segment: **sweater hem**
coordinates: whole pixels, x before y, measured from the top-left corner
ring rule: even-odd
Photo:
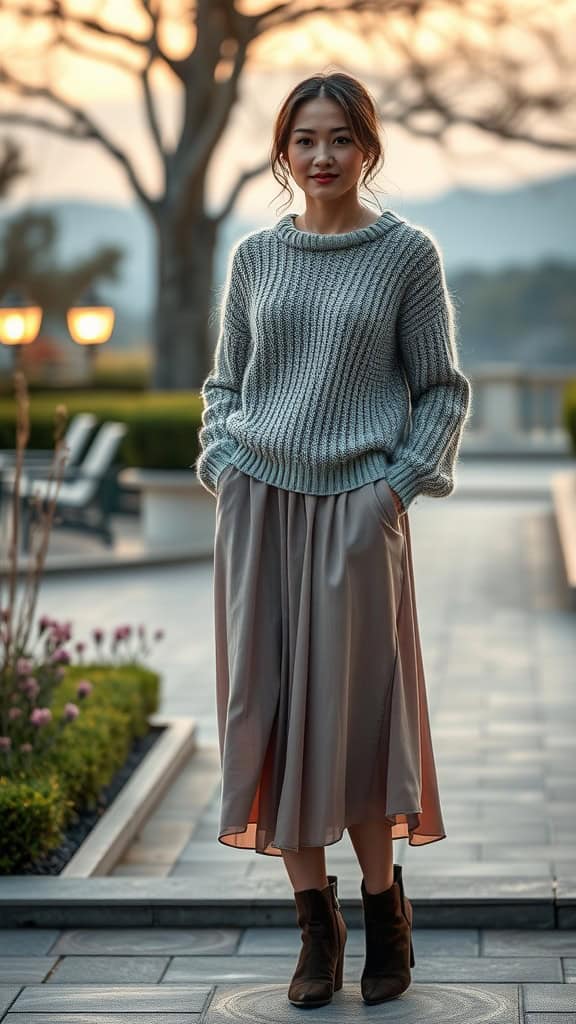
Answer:
[[[229,460],[239,470],[261,481],[276,487],[296,492],[320,495],[327,495],[355,489],[382,478],[386,478],[391,461],[385,451],[372,451],[345,462],[329,467],[324,463],[316,467],[308,465],[296,459],[292,462],[278,463],[239,445]]]

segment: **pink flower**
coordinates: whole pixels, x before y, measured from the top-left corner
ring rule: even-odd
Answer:
[[[33,668],[31,660],[24,657],[22,657],[17,660],[16,666],[16,670],[19,675],[29,675]]]
[[[64,708],[64,716],[66,720],[71,721],[78,717],[80,711],[77,705],[72,702],[67,702]]]
[[[34,708],[29,717],[30,722],[35,726],[40,727],[48,723],[52,718],[52,712],[48,707]]]
[[[70,658],[70,653],[64,648],[60,647],[56,648],[52,654],[52,661],[55,662],[69,663],[71,659]]]
[[[10,749],[11,745],[11,738],[7,736],[0,736],[0,750],[6,751]]]
[[[20,751],[24,753],[31,753],[33,748],[32,749],[32,744],[28,743],[30,742],[26,742],[20,745]]]
[[[165,635],[165,633],[163,629],[156,629],[153,635],[155,641],[158,641],[163,639]]]
[[[38,625],[40,634],[52,625],[53,620],[48,615],[44,615],[40,617]]]
[[[71,636],[71,628],[69,623],[60,623],[52,622],[52,637],[56,643],[60,643],[68,641]]]
[[[100,628],[95,628],[92,632],[93,639],[97,644],[101,643],[104,637],[104,631]]]
[[[21,683],[21,688],[31,701],[37,697],[40,690],[40,686],[36,678],[32,676],[30,676]]]
[[[16,706],[9,708],[8,712],[8,716],[9,720],[15,720],[22,715],[22,709]]]
[[[77,695],[79,698],[83,698],[89,695],[93,691],[93,686],[91,682],[85,679],[79,681],[77,688]]]
[[[80,641],[75,644],[75,649],[78,654],[82,653],[87,645],[84,642]]]

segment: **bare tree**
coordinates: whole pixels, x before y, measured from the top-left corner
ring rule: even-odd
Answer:
[[[57,247],[59,227],[53,214],[24,211],[8,220],[0,234],[0,296],[13,289],[17,291],[23,289],[24,293],[45,312],[64,316],[69,307],[80,298],[83,292],[102,278],[118,281],[123,251],[115,246],[101,246],[91,255],[75,262],[71,268],[58,266]],[[17,181],[28,173],[29,168],[24,165],[20,146],[11,138],[0,139],[0,199],[6,198]]]
[[[572,0],[548,0],[547,4],[509,0],[291,0],[263,5],[254,13],[236,0],[163,0],[133,0],[144,27],[141,33],[126,30],[124,5],[117,5],[119,19],[101,15],[96,1],[91,15],[64,0],[0,0],[0,16],[11,16],[24,29],[32,23],[43,25],[42,54],[67,52],[119,68],[137,83],[149,136],[162,171],[159,195],[147,189],[137,158],[73,99],[55,85],[55,74],[38,83],[21,72],[17,53],[0,56],[0,86],[26,104],[0,111],[0,122],[39,128],[72,139],[97,141],[119,166],[154,225],[157,242],[157,300],[154,331],[155,363],[153,386],[160,388],[198,387],[211,360],[208,330],[215,246],[221,224],[230,213],[247,183],[268,170],[267,156],[242,170],[216,215],[206,211],[206,185],[211,159],[235,108],[251,45],[272,33],[304,22],[311,32],[322,16],[365,43],[374,52],[376,89],[384,121],[403,125],[409,132],[449,145],[449,128],[463,125],[508,140],[522,141],[563,152],[575,151],[573,59],[569,49]],[[153,81],[160,68],[178,84],[183,102],[176,144],[168,145]],[[192,39],[188,52],[174,57],[166,41],[165,27],[174,20]],[[32,112],[36,101],[48,106],[52,114]]]
[[[17,144],[10,138],[0,140],[0,199],[6,197],[14,183],[28,172],[28,168],[22,163],[21,151]]]

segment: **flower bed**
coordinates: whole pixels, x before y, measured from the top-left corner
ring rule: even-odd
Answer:
[[[22,586],[18,579],[20,519],[20,486],[24,456],[30,433],[29,400],[26,379],[20,371],[14,374],[16,399],[16,450],[15,479],[10,504],[7,581],[0,577],[0,874],[15,873],[57,847],[72,816],[95,803],[102,789],[125,763],[134,740],[149,733],[148,717],[159,705],[159,676],[140,662],[149,653],[147,628],[125,624],[112,629],[106,651],[106,631],[99,627],[91,630],[96,656],[85,661],[86,643],[76,642],[73,649],[79,663],[72,664],[72,653],[66,646],[72,639],[72,624],[43,614],[35,624],[34,616],[56,505],[56,500],[66,462],[64,428],[67,412],[64,406],[56,407],[54,431],[55,447],[46,494],[29,494],[26,499],[31,509],[30,535],[32,552],[31,565]],[[163,630],[154,630],[152,641],[162,640]]]
[[[101,790],[125,762],[134,739],[149,732],[148,715],[157,710],[159,699],[159,678],[157,674],[135,663],[115,666],[69,666],[54,695],[51,720],[42,726],[47,742],[45,752],[34,754],[33,767],[22,767],[13,775],[0,775],[0,874],[14,873],[61,843],[65,827],[80,809],[94,805]],[[92,687],[81,714],[61,728],[66,705],[71,703],[87,675]]]
[[[144,736],[135,738],[127,758],[121,768],[117,770],[110,782],[102,788],[95,803],[76,810],[66,828],[60,844],[41,856],[20,867],[19,874],[58,876],[67,866],[101,820],[103,815],[121,794],[124,787],[164,733],[164,728],[154,727]]]

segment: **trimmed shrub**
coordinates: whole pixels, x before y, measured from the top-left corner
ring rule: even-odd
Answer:
[[[0,774],[0,874],[15,873],[31,861],[47,853],[61,843],[64,829],[76,811],[95,806],[99,792],[107,785],[125,761],[135,738],[143,736],[149,731],[148,716],[158,708],[160,676],[136,663],[118,665],[70,665],[55,694],[53,704],[54,720],[42,728],[55,734],[56,740],[44,755],[35,755],[32,768],[20,770],[15,778]],[[60,730],[58,723],[66,703],[75,700],[78,681],[87,677],[93,685],[92,693],[83,700],[81,714]]]

